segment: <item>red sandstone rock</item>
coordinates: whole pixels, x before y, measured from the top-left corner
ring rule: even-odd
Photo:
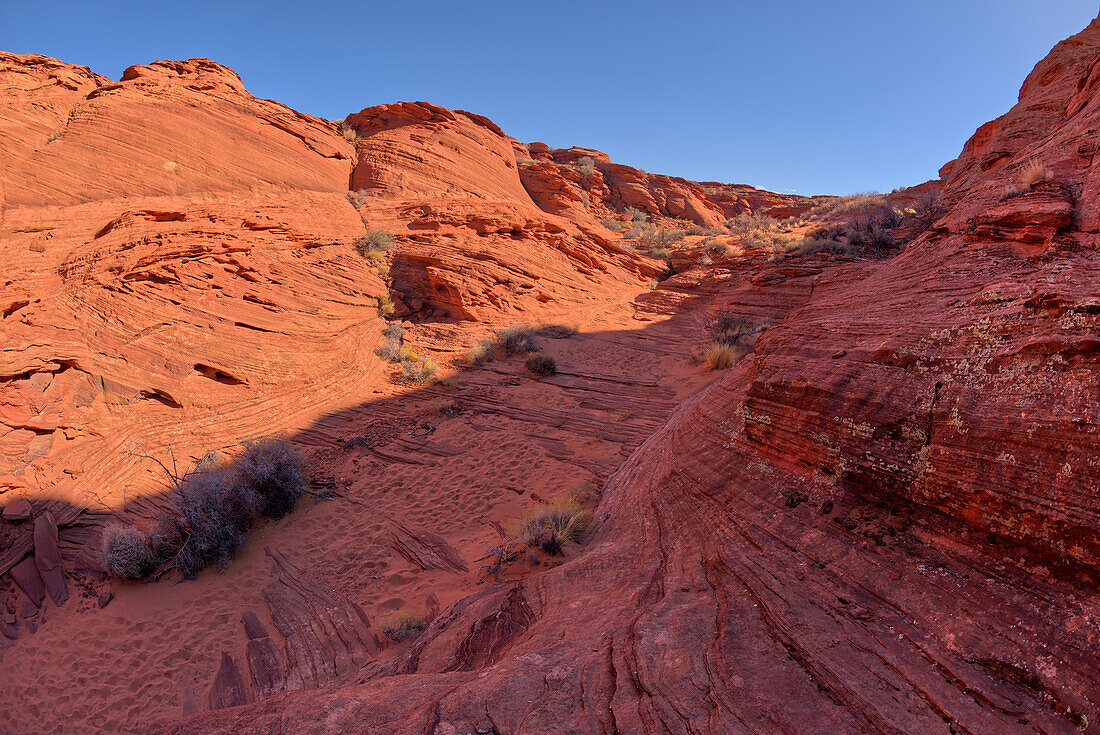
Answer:
[[[45,598],[45,587],[33,557],[28,557],[11,568],[10,573],[15,583],[23,592],[36,608],[41,606]]]
[[[60,606],[69,598],[62,561],[58,546],[58,530],[53,517],[48,511],[36,517],[34,525],[34,562],[54,603]]]
[[[901,255],[887,262],[820,267],[750,263],[748,276],[762,289],[805,277],[802,302],[757,340],[754,354],[685,405],[613,474],[602,490],[596,534],[585,553],[561,566],[470,595],[445,609],[403,655],[366,666],[354,686],[282,694],[247,707],[192,717],[165,731],[263,733],[291,721],[300,732],[472,732],[1063,733],[1094,732],[1100,719],[1100,666],[1095,591],[1100,572],[1100,346],[1097,342],[1097,181],[1092,138],[1100,117],[1099,77],[1100,21],[1057,47],[1030,75],[1013,110],[976,132],[958,160],[945,167],[944,217]],[[1050,167],[1061,194],[1010,201],[1020,172],[1037,159]],[[750,316],[757,310],[741,277],[714,295]]]
[[[9,521],[17,521],[24,520],[30,517],[32,510],[30,503],[24,498],[17,498],[7,503],[3,509],[3,519]]]

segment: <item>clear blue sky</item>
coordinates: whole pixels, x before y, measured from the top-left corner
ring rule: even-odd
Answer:
[[[976,127],[1014,105],[1022,79],[1057,41],[1082,29],[1098,12],[1098,0],[752,0],[748,2],[610,2],[562,0],[555,2],[295,2],[207,1],[147,2],[0,0],[0,50],[47,54],[117,79],[127,65],[203,55],[235,68],[254,95],[275,99],[308,113],[336,119],[370,105],[397,100],[425,100],[486,115],[519,140],[592,147],[608,152],[613,160],[651,171],[809,194],[885,190],[933,178],[941,164],[955,157]]]

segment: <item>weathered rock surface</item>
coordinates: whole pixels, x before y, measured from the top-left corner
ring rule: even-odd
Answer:
[[[550,149],[540,142],[525,146],[517,141],[512,141],[523,185],[542,209],[575,219],[602,218],[619,214],[629,206],[656,217],[687,220],[701,226],[716,226],[728,218],[747,212],[759,212],[780,218],[799,215],[809,209],[815,201],[809,197],[768,192],[746,185],[690,181],[682,178],[650,173],[610,161],[607,153],[587,148]]]
[[[332,124],[250,96],[232,71],[204,59],[131,67],[117,83],[44,57],[7,55],[0,56],[0,142],[4,162],[0,169],[0,270],[3,274],[0,364],[0,489],[63,500],[77,510],[118,508],[164,488],[159,469],[126,453],[132,441],[161,458],[171,444],[181,463],[249,436],[294,427],[324,411],[308,386],[335,385],[352,400],[379,366],[372,354],[374,299],[385,287],[349,245],[364,227],[345,197],[353,150]],[[54,510],[64,549],[73,514]]]
[[[402,314],[467,319],[541,311],[548,301],[552,311],[596,299],[610,291],[633,286],[659,272],[659,267],[615,243],[609,233],[584,212],[566,213],[538,208],[521,181],[511,140],[486,118],[421,102],[380,105],[348,116],[344,123],[358,134],[356,162],[350,182],[361,203],[361,214],[371,227],[383,227],[399,236],[390,272]]]
[[[1100,571],[1100,272],[1097,247],[1100,165],[1093,165],[1094,132],[1100,124],[1100,21],[1057,46],[1026,80],[1014,110],[979,130],[945,172],[944,215],[929,232],[892,261],[793,271],[813,281],[802,303],[760,337],[751,356],[685,405],[611,476],[598,507],[599,527],[586,552],[567,564],[475,593],[446,608],[403,655],[366,665],[356,686],[285,693],[244,707],[190,717],[165,731],[263,733],[292,722],[298,732],[429,733],[496,732],[808,733],[1080,733],[1100,728],[1100,622],[1096,586]],[[1056,182],[1015,193],[1021,172],[1039,160]],[[763,280],[782,278],[784,266],[768,265]],[[736,283],[729,298],[753,304]]]

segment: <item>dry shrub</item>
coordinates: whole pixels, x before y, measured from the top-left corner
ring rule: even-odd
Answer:
[[[495,332],[495,344],[505,351],[509,356],[521,353],[538,352],[538,347],[534,335],[533,329],[528,324],[515,324]]]
[[[417,383],[426,382],[435,378],[438,372],[436,364],[431,359],[422,359],[413,352],[413,355],[404,359],[401,364],[401,368],[400,381],[410,383]]]
[[[799,240],[791,243],[786,248],[785,255],[798,256],[824,252],[837,255],[854,256],[857,249],[844,240],[842,236],[823,236],[819,234],[811,234]]]
[[[224,569],[246,541],[246,532],[250,529],[262,503],[250,484],[236,482],[236,474],[229,463],[216,463],[191,474],[170,503],[182,541],[178,559],[179,566],[186,578],[193,578],[207,565],[216,564],[219,570]]]
[[[245,443],[244,449],[234,463],[238,474],[237,482],[250,488],[260,500],[260,513],[265,516],[278,519],[292,511],[297,502],[307,490],[309,482],[303,459],[297,449],[283,437],[266,437]]]
[[[744,336],[750,332],[746,321],[733,310],[722,310],[710,317],[706,324],[706,331],[712,343],[735,345]]]
[[[382,359],[392,363],[401,361],[402,344],[391,340],[386,340],[383,344],[378,347],[375,354]]]
[[[370,258],[378,257],[377,253],[388,251],[392,249],[394,245],[394,238],[386,231],[382,229],[372,229],[358,239],[355,244],[355,248],[360,255]]]
[[[426,628],[426,623],[423,617],[409,611],[401,611],[392,619],[383,624],[382,629],[384,634],[396,643],[416,637]]]
[[[751,235],[755,233],[777,231],[779,230],[779,221],[772,217],[766,215],[748,212],[740,214],[732,218],[726,220],[724,224],[731,234],[743,236]]]
[[[575,164],[578,170],[585,176],[592,176],[595,171],[595,162],[593,158],[586,156],[577,160]]]
[[[621,232],[628,227],[627,225],[619,220],[612,218],[605,218],[600,221],[602,225],[616,232]]]
[[[737,356],[737,348],[732,345],[719,342],[712,342],[704,351],[702,356],[703,360],[711,370],[723,370],[732,366],[736,360]]]
[[[552,358],[547,356],[543,356],[536,352],[528,355],[525,364],[528,370],[540,376],[551,376],[556,374],[556,361]]]
[[[356,130],[344,122],[340,122],[339,128],[342,135],[347,141],[354,143],[358,141],[361,137]]]
[[[193,578],[205,567],[215,563],[222,570],[246,541],[246,534],[260,514],[278,518],[289,512],[309,487],[304,462],[296,450],[284,439],[266,438],[245,443],[242,453],[229,462],[207,457],[183,478],[172,477],[177,485],[165,509],[147,534],[121,527],[108,530],[103,549],[104,566],[110,575],[139,579],[159,569],[158,576],[172,568],[180,569],[185,578]]]
[[[491,341],[483,341],[476,344],[467,350],[465,357],[468,363],[475,366],[480,366],[492,360],[495,349],[495,344]]]
[[[115,524],[106,526],[103,538],[102,558],[105,569],[110,576],[126,579],[140,579],[153,572],[158,564],[153,554],[146,535],[131,527]]]
[[[559,501],[554,503],[537,507],[528,512],[521,522],[517,532],[518,539],[528,546],[542,548],[547,554],[561,554],[565,543],[571,542],[575,543],[579,542],[592,520],[592,514],[577,503],[569,501]]]
[[[634,207],[627,207],[623,212],[630,217],[633,222],[637,223],[646,221],[648,216],[647,213]]]

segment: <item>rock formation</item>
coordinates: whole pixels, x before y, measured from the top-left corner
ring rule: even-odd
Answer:
[[[889,261],[823,269],[812,277],[812,295],[759,338],[752,356],[686,404],[611,477],[599,506],[599,529],[587,552],[568,564],[475,595],[447,608],[405,654],[364,668],[355,687],[287,693],[246,707],[192,717],[168,732],[262,732],[291,721],[302,732],[611,732],[1072,733],[1095,730],[1100,719],[1100,634],[1096,622],[1097,540],[1100,535],[1100,351],[1092,131],[1100,119],[1100,97],[1091,92],[1100,52],[1100,22],[1055,48],[1028,78],[1014,110],[979,130],[956,161],[945,167],[944,216],[902,255]],[[1037,162],[1049,172],[1032,181],[1022,175]]]
[[[897,257],[874,259],[813,254],[778,261],[746,248],[714,261],[684,257],[670,278],[661,261],[633,252],[603,222],[637,208],[659,223],[684,220],[707,229],[740,212],[800,215],[812,199],[651,174],[615,164],[597,150],[518,143],[483,117],[422,102],[372,106],[335,124],[250,96],[232,70],[203,59],[130,67],[118,83],[42,56],[0,55],[1,314],[0,414],[0,672],[21,671],[0,694],[0,710],[20,702],[11,723],[174,733],[975,733],[1100,732],[1100,259],[1100,164],[1093,165],[1100,111],[1100,20],[1058,46],[1028,75],[1014,109],[978,130],[938,181],[892,195],[900,204],[939,189],[938,219]],[[139,456],[194,458],[281,430],[309,449],[314,481],[327,498],[264,528],[228,570],[179,585],[96,584],[96,528],[112,513],[139,520],[163,502],[159,469]],[[451,359],[488,330],[517,320],[543,321],[538,348],[558,361],[557,375],[535,377],[507,357],[477,368],[452,359],[447,381],[418,387],[392,383],[377,355],[387,292],[416,349]],[[477,556],[510,537],[508,519],[570,488],[595,509],[595,528],[563,561],[530,551],[490,571]],[[708,315],[726,310],[754,327],[743,358],[719,377],[688,365]],[[410,642],[380,637],[377,617],[422,608],[424,630]],[[356,252],[355,240],[375,228],[394,236],[384,270]],[[68,680],[86,682],[59,713],[27,698]]]

